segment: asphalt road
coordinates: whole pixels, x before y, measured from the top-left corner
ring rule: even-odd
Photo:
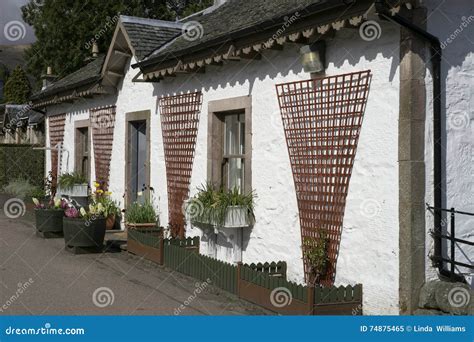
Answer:
[[[64,249],[64,241],[60,239],[43,239],[36,236],[31,213],[16,219],[7,218],[0,209],[0,315],[177,315],[245,315],[266,314],[263,310],[239,299],[232,295],[196,280],[164,268],[125,252],[74,255]]]

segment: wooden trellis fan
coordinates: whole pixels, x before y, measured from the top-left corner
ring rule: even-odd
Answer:
[[[371,77],[371,71],[359,72],[276,85],[277,93],[293,175],[296,191],[300,220],[305,278],[311,284],[314,271],[306,253],[323,239],[327,242],[327,254],[329,258],[329,264],[326,273],[317,281],[324,285],[331,285],[334,281],[347,194],[368,94]]]

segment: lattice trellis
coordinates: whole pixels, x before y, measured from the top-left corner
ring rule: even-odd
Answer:
[[[202,94],[200,92],[164,97],[159,100],[166,169],[168,194],[169,225],[173,236],[184,236],[185,219],[182,207],[188,196],[195,150],[202,99]]]
[[[299,211],[305,278],[307,282],[312,282],[315,274],[305,252],[313,248],[325,237],[328,242],[327,251],[330,263],[326,274],[318,280],[324,285],[331,285],[334,281],[347,193],[369,89],[371,74],[370,70],[360,72],[282,84],[276,86],[281,113],[294,180]]]
[[[50,152],[51,157],[51,161],[52,181],[55,186],[57,182],[58,172],[58,165],[61,161],[58,160],[58,150],[55,149],[58,144],[63,144],[66,113],[48,117],[49,136],[50,146],[52,148]]]
[[[110,166],[112,151],[115,120],[115,114],[116,110],[115,106],[108,107],[90,110],[90,118],[92,129],[92,133],[94,148],[94,156],[96,180],[104,183],[103,188],[107,188],[108,186],[110,171]]]

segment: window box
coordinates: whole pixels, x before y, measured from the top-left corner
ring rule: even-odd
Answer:
[[[64,189],[60,188],[59,187],[58,192],[61,196],[74,197],[88,197],[88,184],[75,184],[70,188]]]

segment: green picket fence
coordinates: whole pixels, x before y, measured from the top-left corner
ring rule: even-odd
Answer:
[[[256,263],[258,264],[253,263],[246,265],[255,271],[260,272],[266,273],[273,276],[277,276],[281,277],[286,278],[287,268],[287,264],[283,261],[278,261],[280,262],[275,262],[267,263],[269,262],[261,263]]]
[[[198,248],[199,244],[199,237],[182,240],[174,239],[164,240],[164,265],[176,271],[206,282],[210,282],[211,284],[231,293],[237,294],[237,266],[224,262],[199,254]]]
[[[338,303],[357,302],[362,302],[362,286],[363,285],[359,284],[354,286],[349,285],[345,286],[333,287],[323,288],[325,287],[315,287],[315,291],[314,300],[315,305],[324,304]]]
[[[224,290],[237,295],[241,298],[281,314],[304,315],[346,315],[350,314],[357,315],[362,315],[362,285],[332,287],[324,288],[318,286],[314,288],[294,283],[286,279],[287,266],[285,262],[259,263],[233,265],[210,257],[199,254],[199,237],[182,239],[166,239],[162,240],[163,248],[163,261],[164,265],[176,271],[211,284]],[[282,290],[290,292],[292,300],[284,307],[273,305],[270,300],[275,293]],[[139,236],[143,244],[150,244],[149,236]]]
[[[277,288],[284,288],[288,289],[291,293],[293,298],[297,299],[303,302],[308,302],[308,294],[307,287],[302,285],[297,284],[290,281],[286,280],[286,275],[284,278],[267,273],[259,271],[251,266],[253,265],[242,265],[240,278],[244,280],[267,289],[271,291]]]

